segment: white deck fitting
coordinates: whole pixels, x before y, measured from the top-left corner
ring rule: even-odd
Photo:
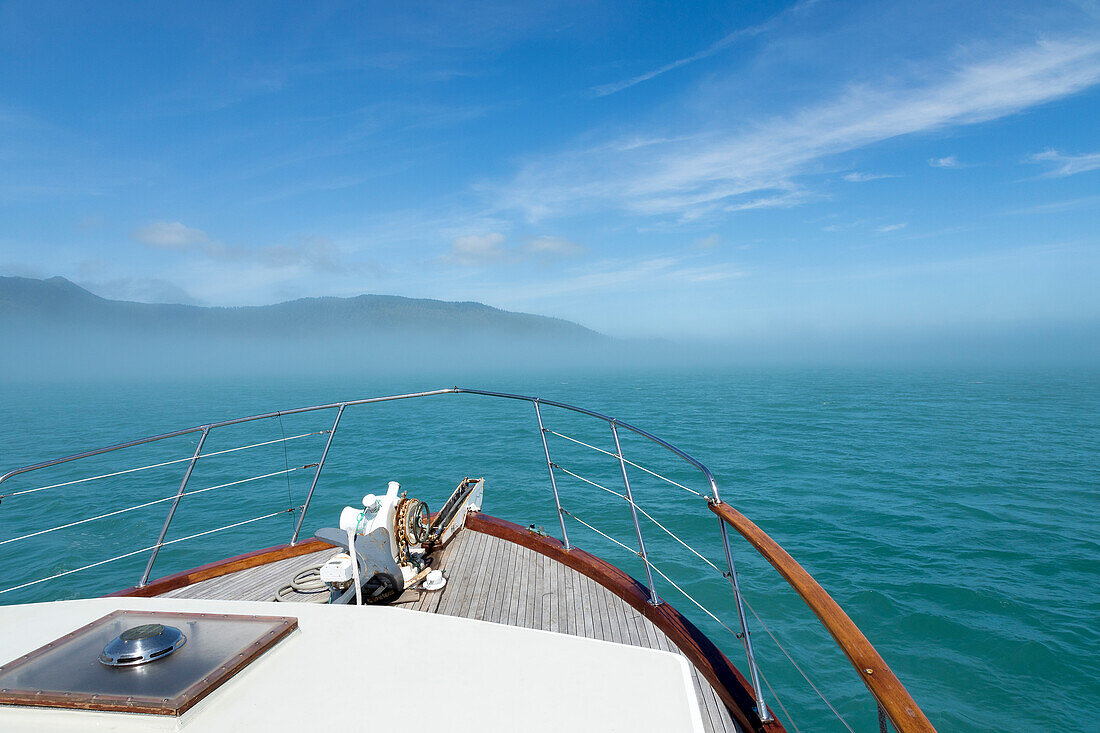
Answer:
[[[703,727],[688,664],[681,656],[666,652],[432,613],[411,613],[393,608],[159,598],[107,598],[0,607],[0,662],[8,662],[116,609],[297,616],[300,628],[181,717],[6,707],[0,707],[0,730],[52,733],[93,730],[108,731],[296,731],[304,729],[385,730],[508,731],[619,731],[635,733],[702,733]]]

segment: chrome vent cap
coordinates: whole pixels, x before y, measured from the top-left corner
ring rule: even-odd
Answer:
[[[107,643],[99,657],[101,663],[108,666],[117,667],[136,666],[167,657],[186,643],[186,636],[176,627],[153,623],[131,627]]]

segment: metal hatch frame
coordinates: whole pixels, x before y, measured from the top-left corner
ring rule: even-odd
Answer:
[[[84,635],[91,634],[128,614],[144,617],[162,618],[166,621],[225,621],[266,623],[271,627],[250,644],[236,650],[240,652],[229,657],[209,675],[196,681],[174,697],[156,698],[113,694],[69,692],[57,690],[43,690],[0,688],[0,705],[58,708],[82,710],[180,716],[269,650],[299,626],[296,617],[229,614],[194,613],[118,609],[46,644],[0,667],[0,673],[6,674],[35,663],[47,653]]]

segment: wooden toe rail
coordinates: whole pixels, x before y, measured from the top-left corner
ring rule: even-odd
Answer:
[[[899,680],[857,626],[816,580],[773,539],[743,515],[725,503],[711,503],[710,509],[747,540],[787,581],[819,619],[855,668],[863,682],[890,719],[899,733],[935,733],[935,729]]]
[[[278,545],[210,563],[199,567],[170,575],[150,582],[144,586],[134,586],[108,594],[104,597],[155,597],[170,591],[196,583],[254,567],[331,548],[328,544],[314,537],[296,544]]]

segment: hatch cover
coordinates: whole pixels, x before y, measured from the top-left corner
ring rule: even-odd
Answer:
[[[0,704],[171,715],[179,715],[251,663],[297,627],[296,617],[208,614],[118,610],[0,667]]]

